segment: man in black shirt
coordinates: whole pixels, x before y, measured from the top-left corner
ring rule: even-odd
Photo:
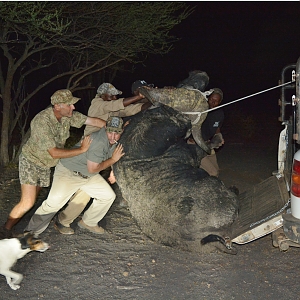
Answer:
[[[208,113],[206,118],[202,125],[201,130],[202,138],[208,145],[211,149],[211,154],[204,157],[201,161],[201,165],[200,167],[209,173],[209,175],[218,177],[219,173],[219,167],[217,161],[216,155],[214,149],[218,149],[222,145],[225,143],[220,130],[224,120],[224,113],[222,109],[217,109]],[[209,109],[219,106],[223,98],[223,92],[218,88],[214,88],[212,93],[208,97]],[[195,144],[194,138],[189,138],[187,142],[189,144]]]
[[[221,133],[221,127],[223,123],[224,119],[224,113],[222,109],[217,109],[208,113],[207,117],[202,125],[201,131],[204,141],[211,145],[212,150],[211,155],[208,155],[202,159],[201,163],[201,167],[206,171],[212,176],[218,177],[219,173],[219,167],[217,161],[216,155],[214,149],[219,148],[223,143],[224,145],[224,140]],[[208,98],[209,109],[219,106],[223,98],[223,93],[219,88],[214,88],[212,94]],[[216,139],[220,142],[215,143]]]

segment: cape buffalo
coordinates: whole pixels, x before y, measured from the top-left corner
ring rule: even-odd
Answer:
[[[197,145],[188,145],[185,140],[187,131],[191,129],[191,123],[188,117],[168,106],[162,104],[160,107],[143,111],[132,117],[119,141],[124,147],[125,156],[112,167],[123,196],[127,201],[131,213],[144,233],[155,241],[184,250],[196,252],[206,252],[215,249],[216,244],[201,245],[201,239],[211,234],[218,235],[225,237],[229,234],[230,226],[236,218],[238,209],[238,200],[236,195],[226,187],[218,178],[210,176],[203,170],[199,168],[201,159],[207,154]]]

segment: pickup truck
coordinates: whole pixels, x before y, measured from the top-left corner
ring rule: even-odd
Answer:
[[[231,235],[228,239],[230,243],[245,244],[271,233],[274,247],[278,247],[281,251],[287,251],[290,246],[296,247],[300,247],[300,150],[298,151],[300,140],[300,57],[296,64],[290,64],[283,68],[279,82],[281,89],[279,102],[280,108],[280,115],[279,120],[284,127],[279,136],[278,153],[278,170],[273,172],[272,176],[245,192],[239,196],[240,203],[239,216],[232,226]]]

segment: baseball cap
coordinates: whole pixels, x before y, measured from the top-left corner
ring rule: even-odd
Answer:
[[[115,132],[121,134],[123,130],[122,128],[123,124],[123,122],[122,118],[118,117],[109,117],[106,123],[106,131],[109,132]]]
[[[132,85],[131,90],[133,94],[135,90],[136,91],[139,88],[143,86],[154,87],[154,84],[148,84],[146,81],[142,80],[139,80],[135,81]]]
[[[75,104],[81,98],[74,97],[69,89],[63,89],[61,90],[57,90],[51,97],[51,104],[53,105],[61,103],[66,103],[64,104],[70,105]]]
[[[105,94],[116,95],[121,95],[122,93],[123,92],[117,89],[110,83],[103,83],[98,87],[97,92],[97,94],[101,95]]]

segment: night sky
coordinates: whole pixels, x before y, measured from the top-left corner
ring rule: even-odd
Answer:
[[[207,88],[220,87],[224,93],[224,103],[246,96],[277,85],[280,78],[282,69],[288,64],[295,63],[300,55],[300,2],[242,2],[186,2],[192,6],[196,6],[193,14],[173,29],[171,33],[182,39],[174,44],[173,51],[163,56],[151,56],[144,62],[145,66],[136,66],[134,74],[119,74],[113,83],[124,92],[123,96],[130,96],[130,87],[132,82],[137,79],[144,79],[149,83],[153,83],[158,87],[170,85],[176,86],[178,82],[188,77],[188,72],[196,69],[206,71],[211,79]],[[245,100],[240,105],[247,109],[274,109],[278,110],[279,89],[271,92]]]
[[[270,2],[248,2],[244,1],[234,2],[199,2],[193,1],[185,3],[195,8],[193,13],[184,21],[172,29],[170,33],[181,40],[174,43],[172,51],[164,55],[149,55],[143,64],[127,65],[128,68],[134,68],[133,72],[118,73],[112,83],[119,89],[123,91],[122,97],[131,97],[131,84],[138,79],[142,79],[161,88],[165,86],[175,86],[182,80],[188,77],[189,70],[203,70],[211,77],[207,90],[214,87],[222,89],[224,93],[224,104],[232,101],[278,85],[282,69],[289,64],[296,63],[300,55],[300,1]],[[262,111],[279,118],[279,111],[278,100],[280,96],[280,88],[225,107],[225,119],[226,117],[226,110],[237,109],[252,115]],[[42,92],[37,95],[38,99],[30,108],[31,118],[49,104],[48,100],[55,89],[64,88],[56,81]],[[76,105],[76,109],[86,115],[90,102],[96,93],[97,88],[102,82],[94,83],[95,89],[87,96],[77,95],[84,99]],[[39,100],[43,97],[47,103]]]

